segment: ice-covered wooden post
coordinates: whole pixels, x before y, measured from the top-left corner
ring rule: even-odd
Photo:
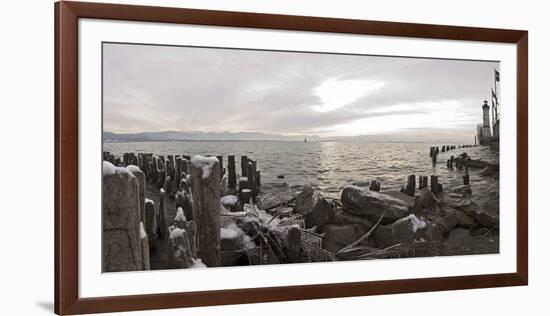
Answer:
[[[261,186],[261,171],[257,170],[256,173],[256,178],[255,176],[256,182],[256,186],[259,187]]]
[[[166,212],[165,206],[166,192],[164,189],[160,189],[160,197],[159,195],[160,200],[158,212],[157,216],[158,229],[158,233],[160,238],[166,238],[167,234],[167,228],[165,220]]]
[[[218,159],[219,163],[220,175],[220,179],[222,178],[224,170],[223,157],[223,155],[217,155],[216,158]]]
[[[241,192],[240,190],[239,199],[243,205],[246,203],[251,203],[251,198],[253,198],[252,190],[250,189],[243,189]]]
[[[257,191],[256,178],[255,180],[256,174],[256,161],[249,159],[248,169],[247,173],[248,177],[248,184],[249,188],[252,192],[252,197],[255,204],[255,199],[257,195]]]
[[[175,181],[177,188],[177,190],[180,190],[180,185],[182,169],[182,159],[180,156],[176,156],[175,159]]]
[[[102,222],[102,257],[103,255],[102,268],[102,272],[130,271],[143,270],[143,266],[141,246],[139,211],[139,187],[137,178],[129,171],[125,168],[117,168],[108,162],[103,162],[103,193]]]
[[[241,156],[241,177],[247,177],[248,167],[248,157],[246,156]]]
[[[228,187],[233,189],[236,188],[236,183],[235,156],[233,155],[228,155],[228,162],[227,166],[228,170]]]
[[[138,168],[138,167],[134,165],[131,165],[126,168],[137,178],[138,183],[139,197],[139,218],[141,222],[145,222],[145,198],[146,184],[146,180],[145,173]]]
[[[140,239],[141,243],[142,261],[143,270],[150,270],[150,252],[148,240],[148,236],[145,231],[144,227],[143,222],[140,222]]]
[[[197,225],[197,254],[208,267],[218,266],[221,264],[220,249],[220,193],[219,186],[220,172],[218,159],[214,157],[205,157],[198,155],[192,158],[190,166],[190,171],[193,200],[194,219]]]
[[[155,241],[157,234],[156,235],[157,226],[157,222],[155,208],[154,203],[151,199],[146,199],[145,204],[145,219],[144,221],[145,231],[148,237],[148,242],[150,250],[155,248]]]

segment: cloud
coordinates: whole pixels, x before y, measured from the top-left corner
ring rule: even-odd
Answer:
[[[121,44],[104,44],[103,82],[104,86],[104,130],[116,132],[134,132],[171,130],[225,132],[255,132],[335,136],[390,133],[390,134],[411,133],[425,127],[436,128],[431,131],[445,136],[449,129],[466,137],[473,133],[475,126],[481,119],[481,106],[483,99],[490,98],[490,88],[493,83],[493,68],[498,68],[498,63],[487,62],[305,53]]]

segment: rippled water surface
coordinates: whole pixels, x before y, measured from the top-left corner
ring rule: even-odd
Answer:
[[[446,162],[450,155],[456,156],[465,151],[473,158],[480,158],[494,163],[498,163],[498,152],[494,152],[485,147],[462,148],[439,154],[437,164],[433,166],[429,153],[429,147],[436,144],[412,143],[319,142],[145,142],[135,142],[131,143],[105,143],[103,149],[119,156],[126,152],[166,154],[210,155],[223,154],[227,166],[227,154],[236,155],[237,174],[240,174],[240,155],[246,155],[257,160],[258,169],[262,172],[262,185],[266,187],[286,184],[295,190],[306,184],[317,185],[330,195],[337,196],[345,186],[353,183],[363,185],[370,180],[379,179],[382,184],[382,190],[398,190],[406,182],[406,176],[410,174],[423,175],[439,175],[441,184],[454,186],[462,184],[463,171],[447,169]],[[488,191],[498,194],[498,180],[490,180],[476,176],[480,170],[471,170],[471,180],[473,188],[479,187],[478,192]],[[284,175],[284,179],[277,178],[278,175]]]

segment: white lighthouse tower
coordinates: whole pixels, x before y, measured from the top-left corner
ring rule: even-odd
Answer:
[[[483,114],[483,124],[479,124],[477,127],[477,141],[478,141],[480,145],[488,145],[490,140],[491,135],[491,131],[489,113],[490,108],[488,104],[487,100],[485,100],[482,106]]]
[[[490,128],[490,124],[489,111],[490,107],[488,106],[488,102],[486,99],[482,107],[483,111],[483,128]],[[489,135],[484,135],[487,136],[491,136]]]

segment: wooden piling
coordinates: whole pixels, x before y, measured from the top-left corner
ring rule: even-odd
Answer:
[[[248,157],[246,156],[241,156],[241,177],[247,177],[248,175]]]
[[[166,238],[167,236],[167,228],[165,219],[166,213],[165,205],[166,205],[165,201],[166,197],[166,192],[163,188],[160,191],[160,199],[159,208],[157,216],[158,230],[158,236],[161,238]]]
[[[244,189],[240,192],[239,197],[239,199],[244,206],[245,202],[247,204],[254,203],[251,201],[253,198],[252,190],[250,189]]]
[[[380,181],[376,180],[372,180],[370,184],[369,189],[371,191],[379,192],[380,190],[380,185],[381,187]]]
[[[438,176],[436,175],[432,175],[430,176],[431,188],[430,187],[431,191],[434,195],[436,195],[440,192],[439,188],[440,189],[438,181]]]
[[[220,174],[219,161],[215,159],[196,156],[191,160],[190,167],[191,185],[192,187],[194,218],[197,224],[197,254],[208,267],[215,267],[221,265],[220,246],[220,193],[219,186]]]
[[[220,176],[220,180],[223,176],[224,172],[224,170],[223,155],[217,155],[216,158],[217,158],[219,162]]]
[[[228,187],[234,189],[236,188],[236,183],[235,156],[233,155],[228,155],[228,166],[227,164],[228,172]]]
[[[256,163],[254,160],[250,159],[249,160],[247,173],[248,179],[248,184],[249,188],[252,192],[252,198],[255,204],[255,199],[257,195],[257,189],[255,175],[256,177]]]
[[[259,188],[261,185],[261,171],[257,170],[256,172],[256,176],[255,178],[256,182],[256,186]]]
[[[403,188],[402,186],[401,192],[413,197],[415,197],[414,196],[416,189],[416,178],[414,174],[407,176],[407,183]]]

